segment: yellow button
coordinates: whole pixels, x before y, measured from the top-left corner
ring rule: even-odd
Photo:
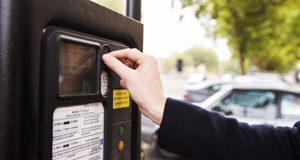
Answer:
[[[122,152],[124,148],[124,141],[122,139],[119,143],[119,151]]]

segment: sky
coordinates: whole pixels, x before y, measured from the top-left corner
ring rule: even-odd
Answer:
[[[227,46],[227,41],[224,39],[218,39],[215,43],[212,39],[205,37],[205,29],[201,26],[200,21],[195,18],[194,13],[192,8],[188,9],[181,10],[181,5],[179,1],[175,1],[173,8],[171,5],[171,0],[142,0],[142,17],[141,21],[144,25],[144,48],[143,53],[151,55],[157,58],[167,58],[171,54],[175,52],[181,53],[196,45],[199,45],[204,47],[213,49],[217,54],[221,61],[228,60],[230,59],[231,54]],[[180,21],[179,20],[181,12],[185,17]]]

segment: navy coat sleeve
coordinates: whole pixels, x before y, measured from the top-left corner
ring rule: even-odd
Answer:
[[[239,123],[235,118],[227,118],[221,114],[213,112],[210,112],[198,106],[193,105],[187,102],[177,100],[168,98],[166,103],[162,123],[158,135],[158,145],[162,148],[183,156],[193,159],[209,159],[248,160],[265,160],[269,159],[274,160],[291,160],[300,159],[300,120],[295,124],[293,128],[287,127],[276,127],[265,125],[249,125],[246,123]]]

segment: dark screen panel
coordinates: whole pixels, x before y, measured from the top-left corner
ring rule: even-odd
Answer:
[[[97,72],[96,63],[96,54],[97,48],[95,47],[88,46],[77,44],[62,41],[60,42],[59,55],[59,94],[65,94],[88,93],[96,93],[96,70]]]

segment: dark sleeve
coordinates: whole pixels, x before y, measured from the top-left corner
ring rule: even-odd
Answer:
[[[246,123],[239,123],[235,118],[227,118],[221,114],[210,112],[198,106],[193,105],[187,102],[177,100],[168,98],[166,103],[162,123],[158,135],[158,145],[162,148],[186,157],[193,159],[222,159],[239,160],[243,159],[264,160],[268,159],[275,160],[279,159],[286,160],[291,160],[300,159],[300,120],[295,124],[293,128],[285,127],[275,127],[268,125],[249,125]]]

